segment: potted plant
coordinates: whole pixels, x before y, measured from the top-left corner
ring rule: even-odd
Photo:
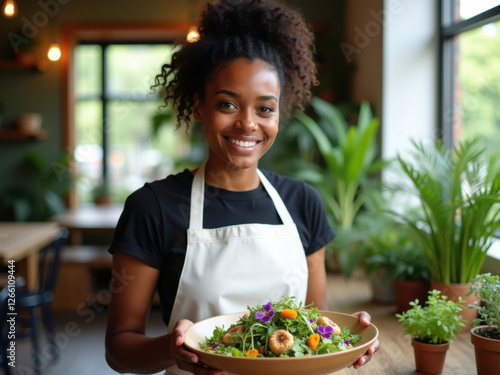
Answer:
[[[476,366],[478,375],[492,375],[498,373],[498,365],[500,362],[500,276],[488,273],[478,275],[472,280],[470,288],[467,294],[474,294],[481,301],[481,305],[476,303],[468,307],[477,309],[479,317],[472,322],[471,337],[471,341],[475,349]]]
[[[366,245],[366,256],[363,261],[365,273],[371,277],[374,300],[382,302],[395,302],[399,313],[405,311],[410,307],[409,303],[414,300],[425,301],[429,290],[430,272],[425,260],[422,247],[414,238],[408,227],[397,221],[389,218],[383,219],[385,215],[380,215],[377,220],[373,220],[374,226],[374,231],[368,234]],[[380,279],[379,283],[386,285],[385,289],[391,288],[392,298],[382,298],[385,294],[376,294],[377,290],[374,286],[373,281],[374,275]]]
[[[69,166],[70,160],[70,156],[65,152],[60,158],[48,164],[42,155],[33,151],[29,151],[20,165],[16,168],[15,173],[11,179],[12,183],[0,194],[0,218],[4,220],[10,220],[23,222],[28,221],[44,221],[54,215],[61,213],[67,208],[63,197],[70,189],[72,177],[72,173]]]
[[[415,238],[409,227],[391,212],[390,208],[396,205],[390,195],[378,194],[376,200],[372,197],[368,200],[363,213],[359,215],[355,229],[358,233],[359,240],[363,255],[361,262],[366,275],[370,278],[374,302],[389,303],[396,303],[399,313],[409,308],[409,302],[418,299],[422,301],[426,299],[429,288],[430,272],[424,257],[422,246]],[[405,216],[413,215],[409,210]]]
[[[411,302],[411,308],[406,311],[396,315],[396,316],[405,329],[402,335],[410,335],[412,345],[414,349],[416,367],[417,371],[428,374],[440,374],[443,370],[446,353],[449,347],[449,343],[453,342],[457,335],[465,325],[465,321],[462,316],[458,314],[464,307],[464,300],[461,298],[456,302],[450,300],[438,290],[434,289],[430,292],[424,307],[420,305],[418,300]]]
[[[112,203],[111,193],[111,189],[109,185],[109,182],[107,178],[103,178],[102,180],[92,191],[93,198],[94,204],[102,206],[109,205]]]
[[[500,201],[500,158],[495,155],[488,155],[479,138],[473,138],[460,143],[451,150],[444,147],[439,141],[434,145],[427,145],[422,142],[413,142],[414,147],[409,158],[398,157],[400,167],[410,184],[403,187],[405,193],[413,193],[420,208],[420,214],[415,217],[407,217],[400,215],[414,233],[421,244],[432,276],[431,288],[440,290],[453,300],[458,300],[458,296],[464,298],[471,281],[480,272],[495,233],[500,227],[500,210],[497,205]],[[478,315],[471,309],[462,312],[469,323]],[[473,303],[475,297],[471,296],[466,303]],[[411,200],[406,196],[407,202]]]
[[[312,97],[311,106],[313,112],[311,116],[303,112],[297,112],[293,118],[307,128],[315,141],[321,158],[317,163],[322,167],[302,168],[297,176],[309,182],[317,188],[321,195],[332,223],[337,233],[337,237],[327,248],[328,259],[337,258],[341,269],[346,277],[350,276],[355,266],[364,255],[359,247],[359,239],[356,232],[353,228],[369,196],[377,189],[376,180],[372,174],[381,170],[386,163],[378,159],[377,148],[377,137],[379,126],[378,118],[373,118],[371,108],[367,102],[363,102],[359,109],[357,125],[350,125],[339,108],[317,97]]]
[[[430,288],[430,281],[431,277],[429,269],[424,257],[423,249],[417,242],[410,240],[407,245],[397,252],[396,262],[394,266],[392,274],[397,311],[402,312],[410,309],[410,302],[415,300],[424,301]]]

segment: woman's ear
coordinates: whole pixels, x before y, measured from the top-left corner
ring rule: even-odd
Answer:
[[[203,122],[202,103],[197,92],[196,94],[195,92],[194,97],[193,114],[196,121],[201,122]]]

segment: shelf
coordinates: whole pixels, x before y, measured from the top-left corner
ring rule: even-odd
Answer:
[[[0,70],[6,70],[33,71],[40,72],[44,71],[46,67],[46,63],[42,61],[32,61],[26,62],[12,59],[14,60],[0,60]]]
[[[39,133],[35,134],[27,134],[23,133],[16,129],[3,129],[1,130],[0,131],[0,141],[5,140],[44,140],[47,136],[47,131],[43,128]]]

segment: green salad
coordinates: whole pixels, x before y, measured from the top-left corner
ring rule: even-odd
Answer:
[[[284,297],[278,301],[271,301],[266,304],[248,308],[249,312],[243,316],[234,324],[227,328],[221,327],[215,327],[213,335],[200,344],[201,348],[207,352],[231,356],[255,358],[256,357],[300,357],[338,352],[350,349],[361,339],[361,335],[355,335],[346,327],[341,328],[334,322],[319,313],[317,308],[311,305],[306,306],[298,305],[294,302],[294,297]]]

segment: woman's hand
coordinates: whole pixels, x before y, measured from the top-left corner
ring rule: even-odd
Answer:
[[[368,347],[367,352],[354,363],[351,366],[357,369],[361,366],[367,363],[375,352],[378,351],[380,344],[378,338],[369,349]],[[371,318],[369,314],[363,311],[351,314],[354,316],[359,317],[360,323],[364,326],[369,326],[370,322],[371,322]]]
[[[194,353],[187,350],[184,344],[186,338],[185,334],[187,330],[193,323],[191,321],[183,319],[185,320],[179,320],[175,325],[171,335],[170,354],[175,361],[178,368],[198,375],[223,375],[220,371],[208,368],[199,363],[199,357]]]

